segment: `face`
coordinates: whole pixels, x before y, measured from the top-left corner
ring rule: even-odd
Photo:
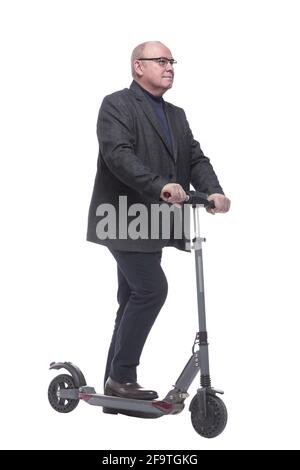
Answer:
[[[174,67],[168,61],[166,65],[161,65],[158,61],[142,60],[136,60],[134,65],[137,76],[137,81],[152,94],[158,96],[162,96],[173,85],[174,73]],[[143,58],[163,58],[172,59],[173,57],[171,51],[162,44],[147,44],[142,55]]]

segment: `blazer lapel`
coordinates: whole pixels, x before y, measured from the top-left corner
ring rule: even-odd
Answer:
[[[177,143],[176,134],[175,130],[176,128],[174,120],[174,116],[173,116],[170,108],[168,104],[168,103],[165,102],[165,111],[169,127],[172,141],[173,151],[173,156],[175,161],[177,160],[178,148]]]
[[[137,84],[133,81],[130,88],[135,94],[136,99],[140,102],[143,111],[146,117],[151,123],[162,140],[170,154],[176,162],[177,152],[177,147],[176,142],[174,137],[173,128],[169,115],[169,111],[165,105],[165,108],[167,119],[169,125],[172,142],[173,148],[173,154],[167,144],[166,140],[160,125],[157,117],[150,103],[144,94],[144,93]]]

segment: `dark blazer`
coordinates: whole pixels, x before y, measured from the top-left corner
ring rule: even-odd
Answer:
[[[151,252],[160,250],[163,246],[174,246],[181,250],[190,251],[186,244],[188,238],[175,239],[171,235],[169,239],[151,239],[151,221],[149,217],[148,229],[149,239],[126,239],[118,232],[118,222],[116,229],[116,239],[99,239],[97,235],[97,224],[104,216],[97,215],[97,207],[101,204],[110,203],[115,209],[118,220],[120,195],[127,196],[127,205],[142,203],[150,210],[151,204],[169,205],[160,199],[161,190],[165,184],[172,182],[179,183],[186,192],[190,189],[190,183],[197,190],[210,194],[223,192],[209,159],[203,153],[198,142],[193,137],[183,109],[164,101],[164,105],[172,139],[173,153],[169,150],[162,130],[149,98],[134,80],[129,87],[106,96],[103,101],[99,113],[97,125],[97,134],[99,142],[99,151],[97,170],[88,218],[87,240],[105,245],[116,250]],[[128,217],[127,226],[134,217]]]

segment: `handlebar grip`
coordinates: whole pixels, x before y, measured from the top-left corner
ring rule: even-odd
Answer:
[[[201,204],[207,208],[215,208],[214,200],[210,200],[206,199],[208,198],[207,194],[196,191],[190,191],[185,194],[187,194],[186,199],[183,203],[189,203],[193,205],[197,204]],[[172,195],[167,191],[163,193],[164,198],[168,198]]]
[[[193,205],[193,206],[198,204],[203,206],[207,208],[215,208],[215,205],[213,200],[208,200],[208,194],[197,191],[189,191],[187,194],[186,202]]]

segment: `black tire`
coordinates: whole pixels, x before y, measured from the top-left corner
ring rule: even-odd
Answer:
[[[208,438],[212,438],[218,436],[224,429],[226,425],[227,421],[227,412],[226,407],[224,403],[218,396],[214,395],[207,395],[206,401],[207,413],[206,417],[203,417],[200,412],[200,408],[198,400],[198,395],[196,394],[192,400],[190,405],[191,417],[192,424],[196,432],[203,437]]]
[[[77,406],[80,400],[76,399],[66,399],[58,398],[57,391],[61,389],[72,388],[76,388],[73,380],[72,376],[66,374],[62,374],[55,377],[51,382],[48,389],[48,396],[49,402],[53,409],[61,413],[67,413],[73,411]]]

